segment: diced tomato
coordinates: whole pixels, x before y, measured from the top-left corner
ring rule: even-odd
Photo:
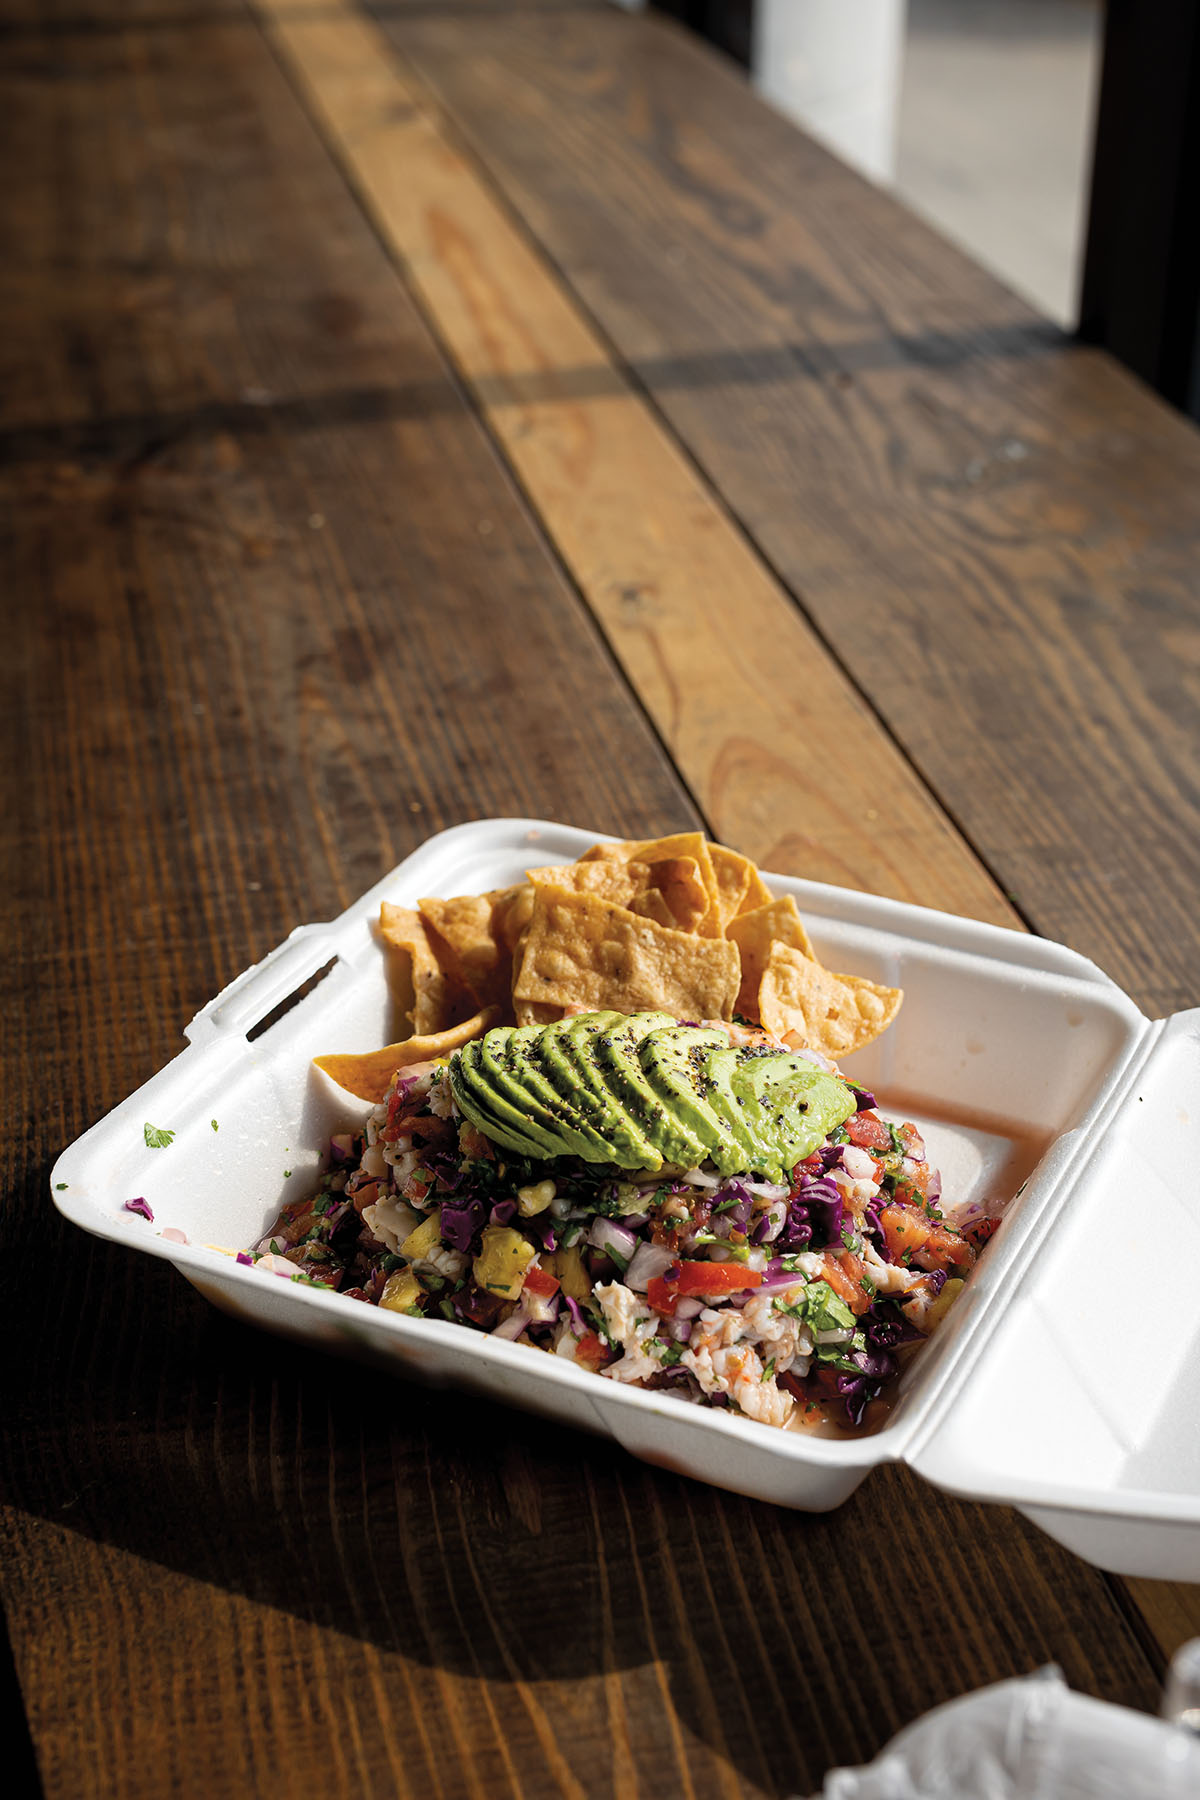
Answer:
[[[355,1209],[361,1214],[367,1206],[375,1204],[379,1197],[379,1182],[365,1184],[356,1188],[351,1197]]]
[[[575,1360],[585,1366],[597,1369],[605,1365],[611,1358],[611,1354],[606,1344],[594,1331],[588,1331],[578,1340],[575,1350]]]
[[[494,1160],[494,1149],[492,1143],[469,1121],[465,1120],[460,1123],[458,1135],[459,1147],[464,1156],[479,1160]]]
[[[559,1290],[560,1284],[559,1279],[538,1265],[534,1264],[528,1267],[525,1273],[523,1287],[533,1294],[543,1298],[550,1298]]]
[[[718,1297],[759,1286],[763,1280],[762,1272],[740,1263],[719,1263],[703,1261],[689,1261],[672,1264],[662,1276],[651,1279],[647,1286],[647,1299],[653,1309],[667,1317],[674,1314],[678,1298],[683,1296]]]
[[[903,1262],[906,1256],[919,1267],[930,1269],[969,1266],[973,1260],[972,1248],[957,1234],[940,1222],[930,1219],[920,1212],[895,1204],[890,1204],[881,1209],[879,1216],[889,1254],[893,1261]]]
[[[736,1262],[728,1264],[702,1261],[681,1263],[677,1289],[680,1294],[694,1296],[727,1294],[759,1286],[763,1278],[762,1272]]]
[[[978,1252],[991,1238],[1002,1221],[997,1217],[985,1217],[977,1220],[964,1229],[963,1235]]]
[[[669,1317],[674,1315],[678,1297],[678,1288],[663,1277],[654,1277],[649,1280],[647,1286],[647,1300],[650,1306],[661,1315]]]
[[[856,1317],[866,1312],[872,1303],[862,1285],[863,1265],[858,1256],[846,1249],[824,1252],[824,1268],[822,1277],[839,1297],[847,1304]]]
[[[897,1129],[905,1154],[918,1162],[923,1162],[925,1158],[925,1147],[923,1139],[915,1127],[909,1122],[904,1122]]]
[[[845,1122],[845,1129],[851,1143],[860,1148],[871,1151],[890,1152],[893,1146],[889,1128],[876,1114],[867,1111],[857,1113]]]
[[[823,1172],[822,1160],[819,1153],[815,1152],[800,1163],[792,1170],[793,1184],[798,1184],[802,1176],[817,1177]]]

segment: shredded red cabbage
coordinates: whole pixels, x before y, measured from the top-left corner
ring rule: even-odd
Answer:
[[[123,1209],[139,1215],[151,1223],[154,1219],[154,1214],[144,1197],[137,1197],[123,1202]]]

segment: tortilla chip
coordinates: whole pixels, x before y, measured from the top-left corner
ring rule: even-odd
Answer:
[[[596,861],[621,862],[627,861],[634,846],[633,839],[608,843],[597,843],[577,859],[577,863],[589,864]]]
[[[698,877],[707,900],[706,911],[691,929],[706,937],[723,936],[723,916],[716,876],[707,840],[701,832],[683,832],[658,839],[638,842],[630,840],[617,844],[594,845],[579,861],[586,864],[597,861],[652,864],[688,859],[696,864]]]
[[[493,902],[493,934],[504,946],[511,957],[532,916],[533,900],[533,888],[526,883],[499,890],[492,890],[487,897]]]
[[[763,880],[756,866],[751,865],[747,889],[738,909],[738,916],[770,904],[774,896]]]
[[[591,894],[675,930],[691,932],[708,913],[710,901],[696,862],[690,858],[674,858],[648,863],[639,861],[601,860],[533,869],[527,872],[533,887],[558,887]]]
[[[833,974],[791,945],[775,943],[758,991],[763,1026],[778,1038],[793,1030],[803,1036],[806,1045],[838,1060],[872,1041],[893,1021],[903,998],[902,991],[882,986],[858,977]]]
[[[717,888],[723,930],[727,930],[728,923],[738,914],[747,893],[751,873],[757,873],[749,859],[721,845],[709,844],[709,850]]]
[[[807,958],[812,958],[812,949],[793,897],[787,896],[731,919],[726,934],[738,947],[741,966],[741,981],[735,1010],[745,1018],[759,1019],[759,987],[770,960],[774,944],[780,942],[797,950]]]
[[[436,1034],[411,1037],[403,1042],[365,1053],[327,1054],[314,1059],[315,1064],[341,1086],[361,1099],[378,1103],[383,1099],[397,1070],[446,1056],[466,1043],[481,1036],[499,1020],[498,1008],[483,1009],[471,1018]]]
[[[675,931],[592,894],[543,884],[536,888],[533,915],[514,978],[514,1000],[628,1013],[659,1009],[690,1019],[731,1017],[740,971],[736,946],[729,942]]]
[[[419,909],[440,967],[452,986],[469,992],[476,1007],[497,1006],[507,1013],[511,1003],[512,947],[508,937],[508,915],[515,910],[514,898],[525,889],[502,889],[482,895],[421,899]]]
[[[563,1017],[563,1010],[560,1006],[540,1002],[517,999],[513,1003],[513,1009],[518,1026],[543,1025],[558,1021]]]
[[[722,845],[710,843],[709,850],[714,869],[726,933],[732,919],[770,903],[772,896],[753,861],[747,857]]]
[[[469,1005],[464,1009],[461,1003],[461,989],[457,996],[440,964],[424,922],[419,912],[383,901],[380,911],[380,934],[386,947],[409,955],[411,966],[411,978],[414,997],[411,1015],[414,1031],[419,1034],[439,1031],[454,1021],[455,1013],[461,1019],[472,1010]]]

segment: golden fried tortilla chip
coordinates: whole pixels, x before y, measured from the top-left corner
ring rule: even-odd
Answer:
[[[531,917],[533,904],[533,888],[526,883],[499,890],[492,890],[487,897],[493,901],[493,932],[498,942],[502,943],[511,957]]]
[[[707,840],[701,832],[675,833],[662,839],[595,845],[579,860],[583,863],[616,862],[651,864],[689,860],[696,864],[698,877],[707,901],[705,912],[690,929],[705,937],[723,936],[723,914],[716,876]]]
[[[432,1035],[414,1036],[403,1042],[365,1053],[327,1054],[314,1059],[315,1064],[341,1086],[362,1099],[377,1103],[383,1099],[397,1070],[446,1056],[466,1043],[481,1036],[499,1020],[499,1009],[488,1008],[448,1029]]]
[[[563,1017],[563,1010],[561,1006],[540,1002],[517,999],[513,1003],[513,1009],[518,1026],[543,1025],[555,1022]]]
[[[676,858],[647,863],[600,860],[532,869],[527,872],[533,887],[563,887],[596,895],[674,930],[692,931],[709,910],[709,897],[693,858]]]
[[[523,916],[526,920],[533,896],[523,887],[489,891],[485,895],[421,899],[418,907],[438,963],[451,984],[468,992],[477,1008],[495,1004],[506,1014],[511,1008],[512,954]]]
[[[440,1030],[450,1023],[454,1005],[453,989],[439,963],[424,922],[419,912],[383,901],[380,912],[380,934],[386,946],[393,950],[407,953],[411,962],[411,976],[414,998],[411,1016],[415,1033],[422,1034]]]
[[[741,980],[735,1010],[745,1018],[759,1019],[759,988],[776,942],[782,942],[812,959],[811,945],[793,898],[786,896],[754,910],[733,918],[727,926],[727,935],[738,947],[741,966]]]
[[[791,1029],[802,1035],[807,1045],[837,1060],[871,1042],[893,1021],[903,998],[903,991],[882,986],[859,977],[835,975],[789,944],[775,943],[759,988],[762,1023],[775,1037],[782,1037]]]
[[[529,931],[515,968],[514,1000],[566,1006],[574,1003],[588,1010],[609,1009],[626,1013],[659,1009],[690,1019],[730,1017],[739,982],[738,952],[732,943],[675,931],[589,893],[546,885],[537,887]]]
[[[723,930],[727,930],[728,924],[738,914],[747,893],[751,873],[757,873],[749,859],[721,845],[709,844],[709,851],[716,883]]]
[[[770,903],[772,896],[762,879],[757,867],[751,859],[722,845],[710,844],[709,849],[714,869],[726,934],[731,919]]]

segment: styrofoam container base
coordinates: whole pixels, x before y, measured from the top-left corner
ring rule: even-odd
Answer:
[[[867,1437],[824,1438],[778,1429],[594,1376],[563,1360],[443,1321],[389,1313],[234,1262],[230,1254],[262,1236],[285,1202],[313,1189],[329,1135],[368,1113],[311,1065],[317,1053],[373,1049],[400,1036],[373,927],[380,903],[477,892],[522,879],[525,867],[575,859],[601,835],[531,820],[490,820],[459,826],[433,838],[331,924],[305,925],[223,991],[188,1025],[183,1053],[64,1152],[51,1174],[55,1204],[86,1231],[168,1259],[216,1305],[278,1332],[354,1350],[422,1380],[454,1384],[613,1438],[636,1456],[737,1492],[808,1511],[836,1507],[878,1462],[903,1461],[950,1492],[1015,1504],[1054,1537],[1102,1567],[1125,1573],[1200,1579],[1200,1010],[1151,1023],[1093,963],[1052,942],[880,898],[768,873],[773,892],[794,895],[821,961],[906,989],[896,1024],[848,1062],[848,1074],[877,1093],[883,1113],[921,1125],[948,1204],[1020,1193],[942,1330],[910,1363],[888,1422]],[[175,1131],[167,1149],[146,1147],[145,1124]],[[150,1203],[153,1224],[123,1208],[135,1195]],[[293,1006],[287,1000],[326,971]]]

